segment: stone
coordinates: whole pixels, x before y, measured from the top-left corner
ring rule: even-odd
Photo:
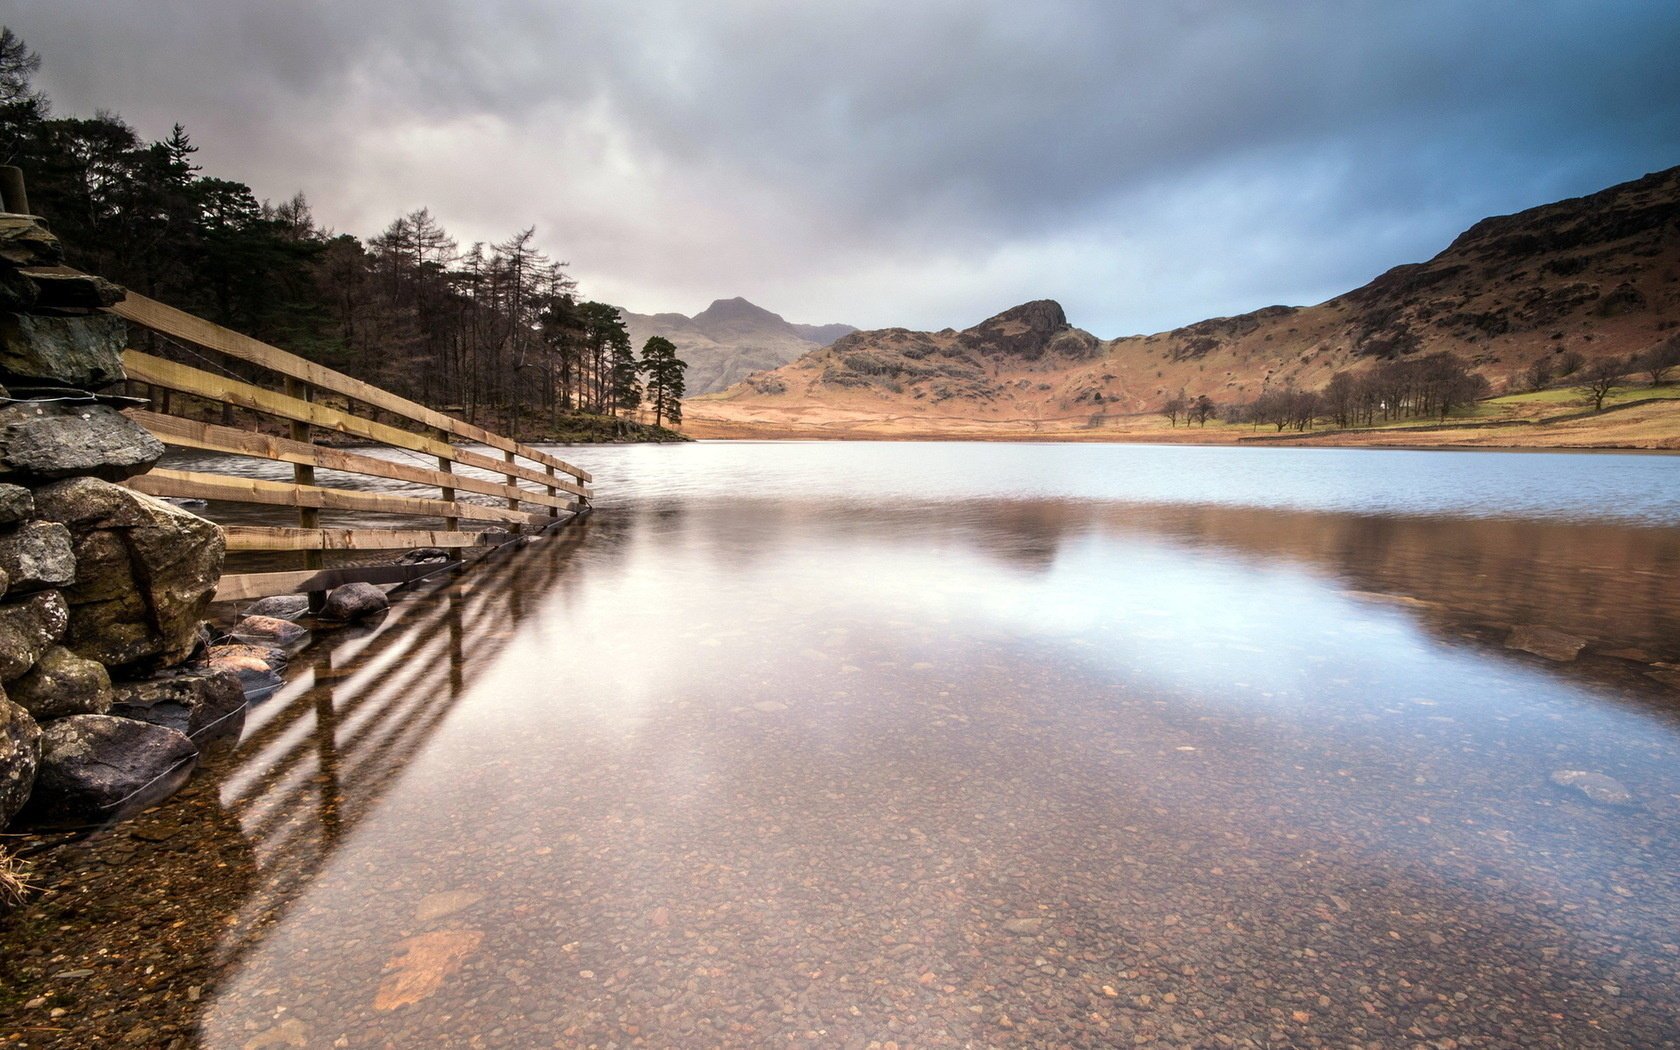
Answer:
[[[35,304],[39,296],[37,286],[20,272],[10,266],[0,265],[0,310],[11,311],[27,310]]]
[[[39,722],[80,714],[105,714],[110,710],[113,699],[112,683],[106,668],[97,662],[85,659],[60,646],[54,646],[46,651],[31,669],[7,687],[12,700],[26,709]]]
[[[1596,772],[1580,770],[1559,770],[1551,773],[1550,780],[1555,786],[1575,790],[1596,804],[1611,807],[1626,807],[1634,805],[1634,798],[1630,791],[1618,781],[1608,775]]]
[[[127,340],[127,326],[118,316],[100,313],[74,315],[14,314],[0,315],[0,371],[13,378],[46,382],[93,390],[123,381],[126,377],[120,359]]]
[[[45,308],[93,309],[112,306],[126,298],[127,293],[122,287],[101,277],[64,270],[31,270],[23,274],[34,286],[36,305]]]
[[[198,749],[186,735],[175,730],[130,719],[92,714],[72,716],[50,723],[41,730],[40,761],[29,806],[29,815],[46,822],[98,822],[114,816],[122,803],[196,761]]]
[[[279,648],[287,648],[305,640],[309,634],[307,629],[291,621],[275,617],[248,614],[230,629],[229,637],[238,643]]]
[[[1549,627],[1534,625],[1520,625],[1513,628],[1505,643],[1507,648],[1523,651],[1557,662],[1573,662],[1587,644],[1586,640]]]
[[[1007,932],[1019,936],[1029,936],[1038,934],[1041,930],[1044,920],[1040,918],[1017,918],[1003,922],[1003,929]]]
[[[9,531],[0,532],[0,570],[7,575],[9,592],[18,593],[64,586],[75,581],[76,567],[69,531],[59,522],[31,521]]]
[[[23,807],[29,798],[38,768],[40,730],[33,718],[20,706],[0,696],[0,829],[4,828]]]
[[[448,562],[451,558],[450,553],[442,548],[430,547],[423,547],[410,550],[401,555],[397,560],[397,564],[408,565],[426,564]]]
[[[118,669],[140,664],[171,667],[190,657],[198,645],[198,628],[220,578],[225,549],[223,531],[215,524],[161,500],[93,478],[74,478],[44,486],[34,493],[39,517],[65,524],[71,532],[78,571],[76,583],[64,591],[71,609],[67,646],[79,654]]]
[[[40,220],[32,216],[15,214],[0,214],[0,259],[15,266],[55,266],[63,261],[62,245]]]
[[[19,602],[8,603],[0,607],[0,682],[11,682],[29,671],[44,654],[64,637],[69,621],[69,609],[62,594],[57,591],[44,591]]]
[[[381,589],[369,583],[357,582],[341,585],[330,592],[320,613],[320,618],[344,622],[353,622],[384,612],[389,606],[389,599]]]
[[[309,614],[309,606],[307,597],[303,595],[277,595],[260,599],[244,609],[244,616],[261,616],[291,621],[295,621]]]
[[[86,475],[118,482],[146,472],[165,454],[162,442],[112,406],[90,402],[32,401],[0,406],[0,474],[35,482]]]
[[[223,731],[237,732],[246,700],[239,676],[232,671],[215,670],[172,669],[148,680],[116,683],[111,714],[174,729],[196,738],[201,734],[222,735]]]
[[[0,525],[12,524],[34,517],[34,495],[29,489],[19,485],[0,483]]]
[[[285,683],[278,671],[286,665],[287,657],[283,650],[244,644],[223,644],[209,647],[199,668],[204,671],[233,673],[239,681],[246,700],[252,702],[265,698],[279,689]]]

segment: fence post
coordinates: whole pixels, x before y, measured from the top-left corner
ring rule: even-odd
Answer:
[[[288,376],[285,380],[285,393],[302,401],[312,401],[312,393],[308,383]],[[298,507],[298,525],[304,529],[320,529],[319,509],[311,507]],[[291,440],[313,445],[312,428],[308,423],[293,421],[288,424]],[[294,483],[300,485],[315,485],[314,465],[293,464]],[[302,551],[302,567],[306,569],[321,569],[324,564],[323,550],[317,548]],[[319,612],[325,605],[326,591],[309,591],[307,597],[310,612]]]
[[[440,498],[447,503],[454,503],[456,499],[456,489],[451,486],[442,486],[440,490]],[[448,474],[453,474],[453,460],[440,455],[437,459],[439,471]],[[459,517],[446,516],[444,520],[446,530],[450,532],[459,531]],[[438,439],[446,444],[450,442],[450,434],[446,429],[436,428],[435,433]],[[451,546],[445,549],[449,552],[451,561],[460,561],[460,548]]]
[[[558,495],[558,490],[553,484],[546,487],[547,495],[552,499],[556,499]],[[558,518],[559,514],[559,506],[550,506],[549,511],[549,518]],[[551,479],[556,477],[556,470],[552,465],[546,466],[546,473]]]
[[[516,497],[509,496],[506,501],[507,508],[514,511],[518,511],[520,502]],[[515,465],[516,456],[513,451],[504,451],[504,461],[511,467]],[[514,488],[518,488],[518,480],[516,476],[510,474],[505,476],[506,484]],[[510,531],[516,534],[520,534],[524,531],[521,525],[517,523],[510,523]]]

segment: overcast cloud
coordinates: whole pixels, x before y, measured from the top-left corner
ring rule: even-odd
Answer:
[[[1680,7],[1671,0],[1293,2],[1255,0],[963,2],[446,3],[441,0],[0,0],[0,17],[44,57],[40,81],[60,115],[114,109],[152,139],[184,122],[207,169],[276,199],[304,190],[322,222],[363,237],[424,204],[462,241],[500,239],[532,222],[545,249],[569,262],[585,293],[640,311],[696,311],[714,298],[741,295],[797,321],[921,327],[965,326],[1021,300],[1059,298],[1075,323],[1109,337],[1277,303],[1315,303],[1395,265],[1432,256],[1473,220],[1583,193],[1680,162]]]

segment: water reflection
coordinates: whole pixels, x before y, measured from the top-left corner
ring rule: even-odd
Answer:
[[[1341,512],[1057,500],[894,503],[815,493],[733,498],[642,491],[637,499],[399,606],[384,629],[308,652],[288,690],[258,710],[222,775],[146,818],[179,829],[160,839],[144,821],[54,861],[74,886],[3,932],[7,978],[37,995],[57,965],[29,955],[27,932],[65,924],[94,963],[63,1034],[33,1033],[34,1045],[116,1043],[135,1024],[196,1046],[901,1045],[1663,1046],[1678,1032],[1680,733],[1669,692],[1626,653],[1674,660],[1680,609],[1650,574],[1674,571],[1673,531],[1616,523],[1365,516]],[[1588,657],[1562,667],[1502,648],[1513,623],[1543,623],[1590,637]],[[1547,782],[1557,768],[1602,770],[1629,785],[1637,807],[1604,809]],[[33,1016],[8,999],[11,1024]]]

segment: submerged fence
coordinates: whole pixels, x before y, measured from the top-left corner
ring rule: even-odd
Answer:
[[[591,474],[554,456],[132,292],[109,311],[179,347],[218,372],[130,348],[122,359],[132,388],[139,383],[153,405],[127,413],[168,446],[292,464],[290,482],[159,467],[126,483],[150,495],[296,508],[296,526],[226,524],[229,552],[300,551],[300,569],[224,574],[216,600],[238,600],[273,594],[308,592],[314,598],[345,582],[398,583],[437,571],[437,565],[372,564],[324,567],[323,552],[488,547],[567,520],[589,507]],[[436,488],[438,498],[319,485],[317,468]],[[322,527],[321,511],[363,512],[443,521],[438,528]],[[403,462],[318,442],[317,435],[334,435],[397,451],[418,462]],[[234,425],[233,408],[273,423],[243,427]],[[211,405],[220,406],[220,423],[200,418]],[[460,467],[490,473],[491,478],[462,473]],[[493,498],[492,502],[464,498],[463,493]],[[239,374],[217,362],[216,357],[233,363]],[[460,447],[456,439],[491,451]]]

